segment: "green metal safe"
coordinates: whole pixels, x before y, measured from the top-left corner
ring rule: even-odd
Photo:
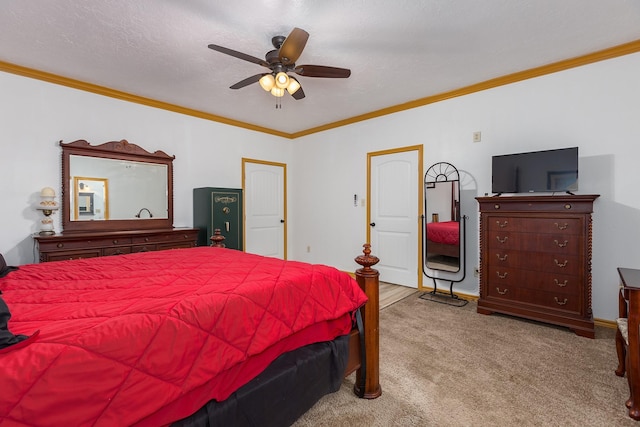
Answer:
[[[215,229],[220,229],[221,233],[225,238],[224,243],[227,248],[243,250],[243,228],[242,189],[205,187],[193,189],[193,228],[199,228],[197,246],[211,246],[210,238],[213,234]]]

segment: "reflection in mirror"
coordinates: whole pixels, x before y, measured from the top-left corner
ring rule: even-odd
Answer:
[[[74,177],[74,195],[71,208],[74,212],[74,220],[97,220],[109,218],[108,203],[108,180],[104,178],[78,177]]]
[[[167,181],[167,165],[75,155],[70,155],[70,177],[73,181],[74,192],[69,211],[76,213],[72,216],[75,221],[117,219],[134,219],[141,209],[148,210],[153,218],[168,218]],[[95,203],[105,203],[104,209],[109,208],[108,212],[103,213],[95,210],[93,215],[81,214],[77,201],[81,192],[93,192]],[[81,185],[97,189],[99,180],[104,183],[101,193],[94,190],[84,190]],[[106,178],[88,178],[89,174]]]
[[[460,185],[458,171],[454,166],[448,163],[441,162],[433,165],[427,170],[424,181],[425,191],[425,231],[424,264],[427,269],[456,273],[461,270],[461,254],[464,246],[461,240]]]

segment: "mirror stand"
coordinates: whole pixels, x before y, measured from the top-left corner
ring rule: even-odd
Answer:
[[[433,280],[433,291],[423,294],[420,298],[457,306],[467,305],[468,301],[460,298],[453,292],[453,284],[463,281],[466,275],[465,249],[466,233],[466,216],[461,214],[460,195],[460,179],[458,171],[452,164],[445,162],[438,162],[428,168],[424,178],[424,213],[421,217],[423,230],[422,237],[423,259],[422,266],[423,274]],[[449,293],[438,291],[438,280],[449,282]]]

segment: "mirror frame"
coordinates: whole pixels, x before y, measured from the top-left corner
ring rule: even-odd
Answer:
[[[461,271],[465,274],[465,268],[466,260],[463,259],[463,253],[466,245],[464,233],[464,224],[465,218],[460,211],[461,206],[460,199],[460,176],[456,167],[449,163],[445,162],[439,162],[432,165],[425,174],[424,181],[424,224],[423,267],[435,271],[441,271],[456,274]],[[429,220],[426,216],[428,213],[428,202],[427,191],[435,188],[438,183],[451,183],[451,187],[452,193],[455,189],[456,193],[451,195],[451,221],[458,222],[459,243],[458,244],[458,270],[452,270],[429,267],[427,257],[429,244],[426,235],[426,230]],[[425,272],[426,277],[431,277],[431,276]]]
[[[171,156],[159,150],[151,153],[140,147],[125,140],[107,142],[99,145],[93,146],[85,140],[79,140],[68,143],[58,142],[62,148],[62,186],[61,197],[62,225],[64,233],[143,230],[160,229],[173,229],[173,161],[176,156]],[[91,221],[73,221],[70,210],[71,204],[71,197],[75,197],[71,187],[70,162],[70,155],[119,160],[123,160],[163,165],[167,165],[167,203],[168,213],[167,218],[135,219],[111,219]]]

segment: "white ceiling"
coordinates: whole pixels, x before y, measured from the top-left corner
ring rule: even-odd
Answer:
[[[640,0],[321,0],[180,0],[1,0],[0,5],[0,61],[34,69],[241,122],[291,134],[470,85],[498,77],[590,53],[640,39]],[[236,90],[228,89],[232,84],[268,69],[206,48],[211,42],[260,58],[272,48],[271,37],[288,34],[296,26],[311,34],[297,64],[327,65],[352,69],[349,79],[299,78],[307,98],[296,101],[286,93],[280,110],[275,108],[275,98],[255,84]]]

